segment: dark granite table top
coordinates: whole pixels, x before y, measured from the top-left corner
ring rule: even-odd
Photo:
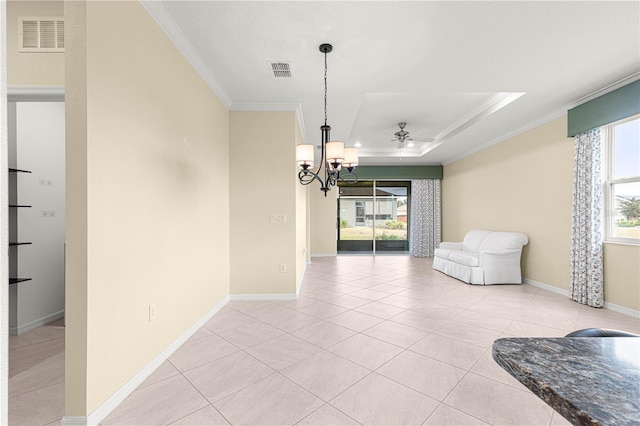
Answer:
[[[493,358],[502,367],[573,424],[586,425],[640,425],[640,338],[632,337],[603,338],[593,337],[573,337],[571,338],[504,338],[496,340],[493,345]]]

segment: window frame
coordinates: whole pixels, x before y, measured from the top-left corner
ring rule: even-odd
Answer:
[[[636,120],[640,120],[640,113],[621,120],[605,125],[601,127],[601,136],[604,140],[603,158],[601,165],[601,169],[603,196],[602,202],[603,242],[621,244],[640,245],[640,238],[627,238],[614,236],[615,224],[614,226],[616,207],[615,208],[614,190],[615,185],[630,183],[640,183],[640,175],[637,176],[613,179],[615,157],[614,153],[615,135],[615,127]]]

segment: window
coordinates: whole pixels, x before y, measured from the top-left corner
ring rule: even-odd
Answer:
[[[603,127],[603,135],[605,143],[603,166],[604,194],[604,241],[625,243],[640,244],[640,116],[635,116]]]

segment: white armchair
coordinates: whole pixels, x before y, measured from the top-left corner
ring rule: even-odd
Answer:
[[[522,249],[528,242],[527,236],[521,233],[509,232],[497,232],[482,230],[473,230],[468,232],[462,242],[442,242],[434,252],[433,268],[444,273],[467,283],[484,285],[493,284],[503,284],[507,283],[518,284],[522,282],[520,263]]]

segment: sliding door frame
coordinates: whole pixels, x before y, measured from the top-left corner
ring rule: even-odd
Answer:
[[[376,228],[377,217],[376,219],[377,191],[377,187],[388,187],[390,186],[407,187],[407,220],[406,224],[407,234],[407,242],[408,244],[410,234],[409,230],[410,218],[411,214],[410,210],[411,198],[411,179],[366,179],[359,182],[355,185],[366,186],[362,184],[370,182],[372,190],[372,201],[373,205],[372,224],[372,256],[376,257],[377,251]],[[336,245],[338,246],[340,239],[341,220],[340,209],[341,205],[340,200],[340,192],[338,198],[336,216],[337,236]],[[339,183],[339,187],[349,187],[354,184],[347,183],[343,184]],[[339,256],[339,247],[336,247],[336,251]],[[403,254],[408,254],[408,248],[407,248]],[[366,222],[366,210],[365,212],[365,224]]]

